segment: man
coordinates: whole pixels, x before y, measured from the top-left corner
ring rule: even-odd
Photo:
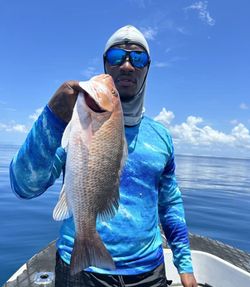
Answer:
[[[75,276],[70,275],[69,266],[74,239],[75,228],[72,217],[64,221],[57,244],[56,277],[56,286],[133,286],[148,287],[169,286],[165,274],[164,260],[158,218],[160,219],[163,229],[174,255],[174,261],[179,273],[184,287],[197,287],[193,273],[188,236],[180,190],[176,182],[173,146],[168,130],[143,114],[143,107],[146,79],[150,64],[150,51],[146,40],[141,32],[134,27],[129,25],[117,30],[110,38],[105,46],[104,57],[104,66],[105,72],[111,75],[113,79],[120,96],[124,115],[125,131],[128,148],[128,158],[121,177],[120,188],[121,201],[117,214],[110,222],[97,221],[97,229],[113,259],[116,265],[116,270],[107,270],[91,266]],[[60,143],[64,129],[71,118],[73,109],[77,96],[81,89],[77,81],[68,81],[59,88],[51,99],[34,125],[20,151],[14,158],[10,167],[10,173],[12,188],[17,195],[22,198],[33,198],[43,193],[58,178],[65,163],[66,155],[64,150],[60,147]]]

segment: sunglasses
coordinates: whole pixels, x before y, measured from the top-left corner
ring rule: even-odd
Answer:
[[[150,59],[148,53],[144,51],[130,51],[119,48],[111,48],[105,53],[104,57],[104,61],[105,60],[112,66],[117,66],[122,65],[126,60],[129,56],[129,60],[133,67],[138,68],[143,68],[149,64],[150,63]]]

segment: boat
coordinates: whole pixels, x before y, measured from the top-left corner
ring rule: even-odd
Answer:
[[[193,234],[189,235],[195,276],[197,280],[198,286],[213,287],[250,287],[250,254],[226,244],[206,237]],[[54,276],[55,256],[56,250],[55,241],[53,241],[45,248],[31,258],[13,274],[3,286],[4,287],[37,287],[41,286],[52,287],[54,286]],[[168,248],[164,235],[163,238],[163,244],[167,278],[173,281],[171,287],[182,286],[177,271],[172,262],[172,251]]]

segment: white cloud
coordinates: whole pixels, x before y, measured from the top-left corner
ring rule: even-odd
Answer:
[[[175,116],[173,112],[171,111],[167,111],[164,107],[161,112],[160,112],[158,116],[155,117],[155,120],[160,122],[164,124],[165,126],[169,126],[171,122],[174,118]]]
[[[147,40],[155,40],[155,38],[158,32],[156,28],[148,27],[142,27],[141,30]]]
[[[250,148],[250,133],[248,129],[241,123],[240,123],[232,129],[232,135],[237,141],[237,145],[244,145],[249,148]]]
[[[92,66],[87,67],[84,71],[81,72],[81,76],[82,75],[88,79],[89,79],[93,76],[97,74],[97,70],[96,67]]]
[[[103,68],[100,72],[100,66],[99,68],[100,61],[100,57],[92,57],[88,62],[85,69],[81,71],[80,70],[80,74],[86,79],[84,80],[88,80],[92,77],[99,74],[103,73]]]
[[[37,119],[41,113],[43,109],[43,107],[36,109],[34,113],[30,115],[29,114],[29,118],[33,120],[33,121],[37,120]]]
[[[204,124],[204,120],[200,117],[191,116],[187,117],[186,121],[180,124],[172,124],[172,121],[175,117],[173,111],[167,111],[164,107],[157,117],[154,119],[165,125],[170,131],[173,137],[174,141],[176,145],[184,145],[194,147],[199,147],[200,149],[208,147],[211,148],[211,153],[213,148],[220,148],[223,152],[223,147],[237,148],[246,149],[250,149],[250,131],[241,123],[237,123],[236,127],[235,125],[229,134],[216,130],[209,126]]]
[[[17,122],[13,120],[8,123],[0,123],[0,131],[8,132],[13,133],[26,133],[30,130],[31,126],[30,120],[27,124],[25,124],[15,123]],[[33,121],[35,121],[41,113],[43,109],[43,107],[41,108],[36,109],[34,113],[27,117]]]
[[[249,108],[249,106],[247,104],[243,103],[240,104],[240,109],[244,110],[248,110]]]
[[[27,129],[25,125],[19,124],[14,125],[12,127],[13,131],[15,131],[23,133],[27,133]]]
[[[186,59],[187,58],[176,56],[175,56],[171,58],[166,61],[155,61],[152,63],[152,67],[161,68],[170,67],[174,65],[176,63],[181,61],[185,61]]]
[[[185,8],[185,10],[197,10],[199,17],[203,22],[211,26],[215,25],[215,21],[210,15],[207,9],[207,1],[199,1]]]
[[[212,145],[214,143],[224,144],[228,144],[230,145],[234,143],[235,139],[230,134],[228,135],[222,132],[215,130],[209,126],[206,126],[202,128],[203,135],[201,138],[205,144],[207,143]]]
[[[192,127],[194,127],[198,124],[203,122],[203,119],[201,117],[189,116],[187,119],[187,124]]]
[[[11,132],[27,133],[27,131],[28,131],[26,126],[21,124],[17,124],[13,122],[8,124],[0,123],[0,131]]]
[[[17,111],[15,110],[17,109],[13,108],[7,106],[7,102],[0,100],[0,108],[4,110],[10,112],[12,112]]]
[[[169,63],[165,62],[161,62],[155,61],[152,66],[158,68],[164,68],[169,66]]]

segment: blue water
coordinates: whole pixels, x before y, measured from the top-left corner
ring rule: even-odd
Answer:
[[[176,156],[176,172],[179,184],[182,190],[186,213],[186,218],[190,232],[210,237],[246,251],[250,253],[250,160],[221,158],[181,156]],[[37,252],[47,245],[48,243],[57,237],[60,223],[54,222],[52,218],[52,212],[57,200],[61,182],[60,180],[44,194],[37,199],[29,200],[19,200],[11,191],[9,181],[8,169],[9,163],[18,148],[17,146],[0,145],[0,209],[1,213],[0,222],[0,286],[9,278],[11,274]]]

